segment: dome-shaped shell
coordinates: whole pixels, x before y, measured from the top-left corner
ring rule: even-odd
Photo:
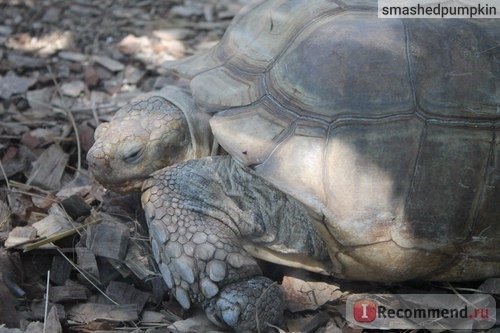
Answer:
[[[325,221],[322,227],[332,255],[344,270],[343,275],[355,276],[358,265],[386,265],[389,256],[396,271],[408,260],[417,260],[422,277],[432,273],[427,269],[447,265],[456,258],[452,271],[458,276],[467,268],[470,278],[476,268],[467,264],[470,256],[496,257],[498,267],[497,243],[500,238],[500,75],[499,20],[378,19],[375,2],[318,0],[305,1],[273,0],[259,2],[235,19],[219,45],[208,52],[171,65],[175,71],[192,79],[191,89],[197,105],[213,114],[211,125],[216,139],[234,158],[251,167],[260,175],[307,205]],[[458,252],[467,254],[458,259]],[[369,256],[373,262],[362,261]]]

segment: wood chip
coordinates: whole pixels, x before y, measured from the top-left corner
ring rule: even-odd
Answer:
[[[170,11],[170,14],[177,16],[186,17],[197,16],[201,16],[204,14],[203,5],[193,4],[191,5],[177,5],[172,7]]]
[[[50,310],[47,317],[44,328],[43,332],[58,333],[62,333],[62,328],[59,319],[57,307],[53,306]]]
[[[37,230],[37,235],[41,237],[49,237],[55,234],[63,231],[68,230],[73,228],[73,224],[69,221],[64,211],[57,204],[53,204],[49,210],[49,215],[37,222],[32,224],[31,226]]]
[[[2,200],[0,200],[0,231],[7,230],[9,230],[11,221],[11,211],[9,206]]]
[[[321,312],[317,314],[310,320],[307,323],[300,327],[299,332],[307,333],[311,333],[317,331],[315,330],[329,322],[330,318],[330,317],[327,312]]]
[[[33,169],[26,184],[38,186],[44,189],[51,190],[58,190],[61,186],[61,179],[67,162],[69,158],[68,154],[64,153],[57,145],[51,145],[48,149],[44,151],[33,165]]]
[[[120,304],[136,304],[138,313],[140,313],[149,299],[151,294],[138,290],[131,285],[123,282],[113,281],[108,285],[106,290],[106,294],[114,300]]]
[[[27,172],[31,168],[32,162],[36,161],[36,156],[32,152],[32,151],[22,144],[19,148],[13,147],[9,147],[5,153],[1,161],[5,172],[7,177],[10,177],[18,173]]]
[[[51,101],[54,91],[54,87],[41,88],[43,89],[32,90],[27,92],[27,100],[29,105],[31,109],[37,113],[42,113],[42,117],[48,117],[52,111]]]
[[[30,322],[26,328],[25,333],[43,333],[44,331],[44,325],[42,322],[38,322]]]
[[[80,268],[85,272],[93,276],[99,280],[99,271],[96,259],[94,253],[89,249],[85,247],[77,247],[75,249],[77,256],[77,263]]]
[[[139,69],[139,68],[129,65],[125,68],[124,75],[124,83],[131,84],[136,84],[144,77],[145,73],[145,71]]]
[[[62,286],[54,286],[50,288],[49,293],[49,300],[55,303],[61,303],[75,301],[85,301],[88,299],[87,294],[88,291],[86,287],[75,282],[71,282],[67,283]]]
[[[43,59],[37,58],[21,55],[11,53],[7,55],[8,62],[17,67],[33,69],[42,67],[46,65],[46,61]]]
[[[138,279],[145,281],[156,275],[154,265],[152,262],[152,256],[149,250],[145,247],[134,241],[130,242],[125,260],[125,263]]]
[[[36,229],[30,226],[26,226],[24,227],[16,227],[10,232],[8,237],[4,244],[6,248],[11,248],[20,245],[36,238]]]
[[[187,333],[198,332],[200,333],[209,331],[214,333],[221,332],[220,329],[211,322],[208,319],[204,313],[199,312],[188,319],[177,321],[166,328],[173,332],[182,333]]]
[[[491,294],[500,295],[500,278],[490,278],[480,285],[478,289],[484,292]]]
[[[11,26],[1,25],[0,26],[0,35],[7,36],[9,36],[12,32],[12,28]]]
[[[52,261],[50,279],[51,282],[57,285],[64,285],[70,276],[73,266],[63,257],[59,255],[54,255]]]
[[[129,229],[125,225],[106,215],[102,214],[104,221],[97,225],[90,227],[87,236],[87,248],[91,249],[96,255],[117,260],[123,260],[126,254],[130,235]]]
[[[135,304],[127,305],[116,305],[92,303],[86,303],[82,304],[77,304],[69,307],[67,311],[69,319],[81,323],[88,323],[97,320],[104,320],[121,322],[134,321],[139,318]]]
[[[94,56],[93,59],[94,61],[107,69],[113,72],[122,71],[125,67],[123,64],[115,60],[105,56]]]
[[[141,322],[144,324],[155,324],[162,323],[166,322],[167,318],[166,315],[160,312],[152,311],[147,311],[147,310],[142,312],[141,318],[142,318]]]
[[[61,205],[63,206],[64,210],[73,220],[77,220],[79,218],[83,217],[87,217],[91,212],[91,208],[81,197],[76,195],[73,195],[61,201]]]
[[[39,320],[43,320],[45,315],[45,300],[34,300],[31,304],[31,316],[29,316],[33,319]],[[63,305],[54,303],[49,301],[49,308],[56,307],[57,309],[57,313],[60,320],[65,320],[67,316],[66,312]]]
[[[12,75],[3,76],[5,77],[0,76],[0,98],[7,99],[16,94],[25,93],[28,89],[30,87],[35,83],[36,83],[36,79],[32,78],[22,77],[10,74]]]
[[[337,300],[343,295],[343,293],[338,286],[329,284],[322,282],[311,282],[288,276],[283,277],[282,288],[284,292],[287,306],[290,311],[295,312],[307,310],[315,310],[327,302]]]
[[[87,56],[83,54],[74,52],[62,51],[58,53],[59,58],[66,60],[77,62],[83,62],[87,60]]]
[[[47,9],[46,9],[42,18],[42,21],[45,22],[52,23],[56,23],[59,21],[61,12],[61,9],[56,7],[51,7]]]
[[[85,82],[78,80],[63,84],[61,87],[61,91],[63,95],[71,97],[78,97],[81,93],[87,89]]]
[[[93,66],[86,66],[84,72],[84,80],[87,86],[89,87],[93,87],[97,85],[101,79],[99,74]]]

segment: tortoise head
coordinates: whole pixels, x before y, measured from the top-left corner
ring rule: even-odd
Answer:
[[[96,130],[94,136],[95,142],[87,155],[90,169],[97,180],[106,187],[112,190],[123,192],[135,190],[139,190],[143,181],[153,172],[162,168],[188,159],[191,151],[191,137],[186,119],[182,111],[178,107],[162,96],[153,96],[129,104],[119,109],[110,122],[101,124]]]

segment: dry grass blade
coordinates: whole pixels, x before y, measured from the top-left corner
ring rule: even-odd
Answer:
[[[10,207],[12,207],[12,203],[11,198],[9,194],[11,190],[8,178],[4,169],[2,162],[0,160],[0,169],[5,180],[7,189],[8,191],[7,196],[7,200]]]
[[[64,104],[64,109],[73,129],[75,134],[75,138],[77,147],[77,169],[79,173],[81,169],[81,156],[82,152],[81,145],[78,128],[74,117],[72,113],[70,108],[66,106],[66,103],[62,103]],[[46,66],[51,77],[57,92],[61,99],[64,101],[60,86],[55,77],[50,66]],[[79,175],[76,173],[75,178]]]
[[[46,289],[45,298],[45,307],[44,316],[43,333],[47,332],[46,331],[46,326],[48,313],[49,297],[50,279],[50,269],[47,273]]]
[[[115,301],[110,297],[94,283],[94,281],[88,277],[91,276],[83,270],[70,259],[57,247],[58,248],[56,248],[60,255],[71,264],[71,266],[77,270],[93,287],[111,302],[115,305],[119,305],[119,303]]]

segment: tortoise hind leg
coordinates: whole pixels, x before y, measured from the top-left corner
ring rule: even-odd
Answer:
[[[166,283],[179,303],[186,309],[194,302],[202,305],[210,319],[215,323],[222,326],[228,326],[239,332],[256,331],[256,315],[263,330],[266,323],[278,324],[281,320],[284,304],[280,288],[262,275],[261,271],[256,262],[240,245],[241,231],[249,226],[236,225],[234,219],[221,209],[232,211],[231,202],[225,202],[221,190],[216,181],[212,180],[214,170],[205,170],[203,162],[193,160],[188,162],[166,168],[155,173],[144,185],[142,199],[149,227],[153,253]],[[214,200],[222,204],[220,210],[213,206]]]

